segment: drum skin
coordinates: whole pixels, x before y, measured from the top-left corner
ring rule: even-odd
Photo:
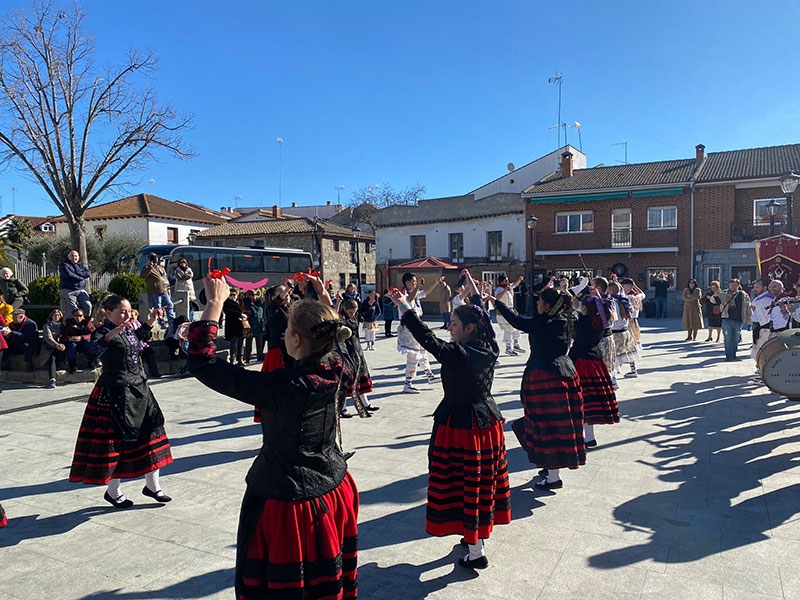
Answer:
[[[779,338],[772,338],[763,345],[757,354],[757,365],[763,380],[767,387],[774,392],[795,399],[800,399],[800,347],[787,347]]]

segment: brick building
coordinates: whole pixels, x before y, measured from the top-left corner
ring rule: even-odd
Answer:
[[[233,220],[197,234],[197,244],[220,246],[267,246],[297,248],[310,252],[315,265],[319,268],[323,280],[333,279],[334,286],[344,288],[348,282],[358,282],[356,260],[360,260],[361,284],[370,287],[375,285],[375,251],[374,236],[363,233],[357,238],[352,229],[317,219],[288,217],[281,216],[278,210],[273,217],[263,216],[257,221],[243,221]]]
[[[777,179],[787,170],[800,170],[800,147],[795,145],[711,153],[706,157],[704,145],[697,145],[695,158],[574,170],[570,152],[562,153],[561,169],[527,188],[522,194],[527,203],[526,218],[537,217],[536,236],[529,241],[528,252],[535,251],[534,272],[541,277],[550,271],[572,275],[586,268],[605,277],[611,272],[632,277],[644,289],[650,288],[655,275],[664,272],[673,283],[670,310],[680,310],[679,294],[693,276],[703,288],[713,279],[724,280],[737,276],[747,283],[758,276],[753,240],[769,236],[769,221],[764,208],[771,198],[786,205]],[[776,234],[783,230],[786,213],[783,209],[777,217]]]

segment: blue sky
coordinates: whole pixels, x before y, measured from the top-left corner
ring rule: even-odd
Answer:
[[[142,0],[123,2],[83,0],[87,29],[95,35],[98,63],[116,63],[129,46],[155,49],[160,66],[155,83],[160,100],[195,115],[195,128],[185,136],[199,155],[187,163],[168,157],[134,177],[142,182],[128,190],[199,203],[212,208],[278,204],[280,183],[282,206],[335,203],[339,184],[343,203],[360,187],[389,184],[396,190],[415,184],[425,185],[427,198],[463,194],[505,173],[509,161],[520,166],[559,147],[557,133],[558,89],[547,81],[557,71],[563,73],[562,122],[581,122],[581,139],[590,165],[620,163],[625,156],[621,141],[627,140],[629,163],[693,157],[695,143],[705,143],[707,152],[799,142],[797,40],[800,35],[800,2],[709,1],[705,2],[577,1],[570,2],[410,0],[395,2],[314,0],[306,2],[178,0]],[[42,191],[18,171],[0,171],[2,212],[12,212],[12,186],[17,214],[44,215],[57,212]],[[578,145],[577,132],[568,130],[570,144]]]

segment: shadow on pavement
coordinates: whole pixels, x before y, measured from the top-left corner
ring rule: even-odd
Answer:
[[[800,483],[761,494],[761,479],[783,471],[800,457],[800,452],[773,453],[784,445],[800,442],[800,435],[791,435],[800,424],[800,406],[769,395],[746,397],[750,387],[746,377],[726,377],[699,383],[675,383],[666,389],[654,390],[646,396],[620,402],[620,411],[630,419],[667,421],[659,431],[603,446],[624,451],[627,444],[645,442],[655,447],[654,463],[638,461],[660,471],[659,480],[679,484],[678,489],[647,493],[617,506],[613,511],[619,526],[625,530],[649,533],[651,538],[644,543],[591,556],[588,564],[599,569],[611,569],[648,560],[674,563],[694,561],[705,556],[754,543],[771,536],[769,530],[792,519],[800,510]]]
[[[235,570],[231,568],[218,570],[189,578],[184,581],[160,589],[137,592],[123,592],[119,590],[110,590],[84,596],[81,600],[152,600],[153,598],[176,599],[194,598],[198,599],[217,594],[222,591],[233,587]]]

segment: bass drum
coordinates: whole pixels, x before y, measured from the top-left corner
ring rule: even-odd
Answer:
[[[800,401],[800,346],[789,346],[779,337],[775,337],[766,342],[760,349],[757,356],[757,365],[766,386],[775,393]]]

